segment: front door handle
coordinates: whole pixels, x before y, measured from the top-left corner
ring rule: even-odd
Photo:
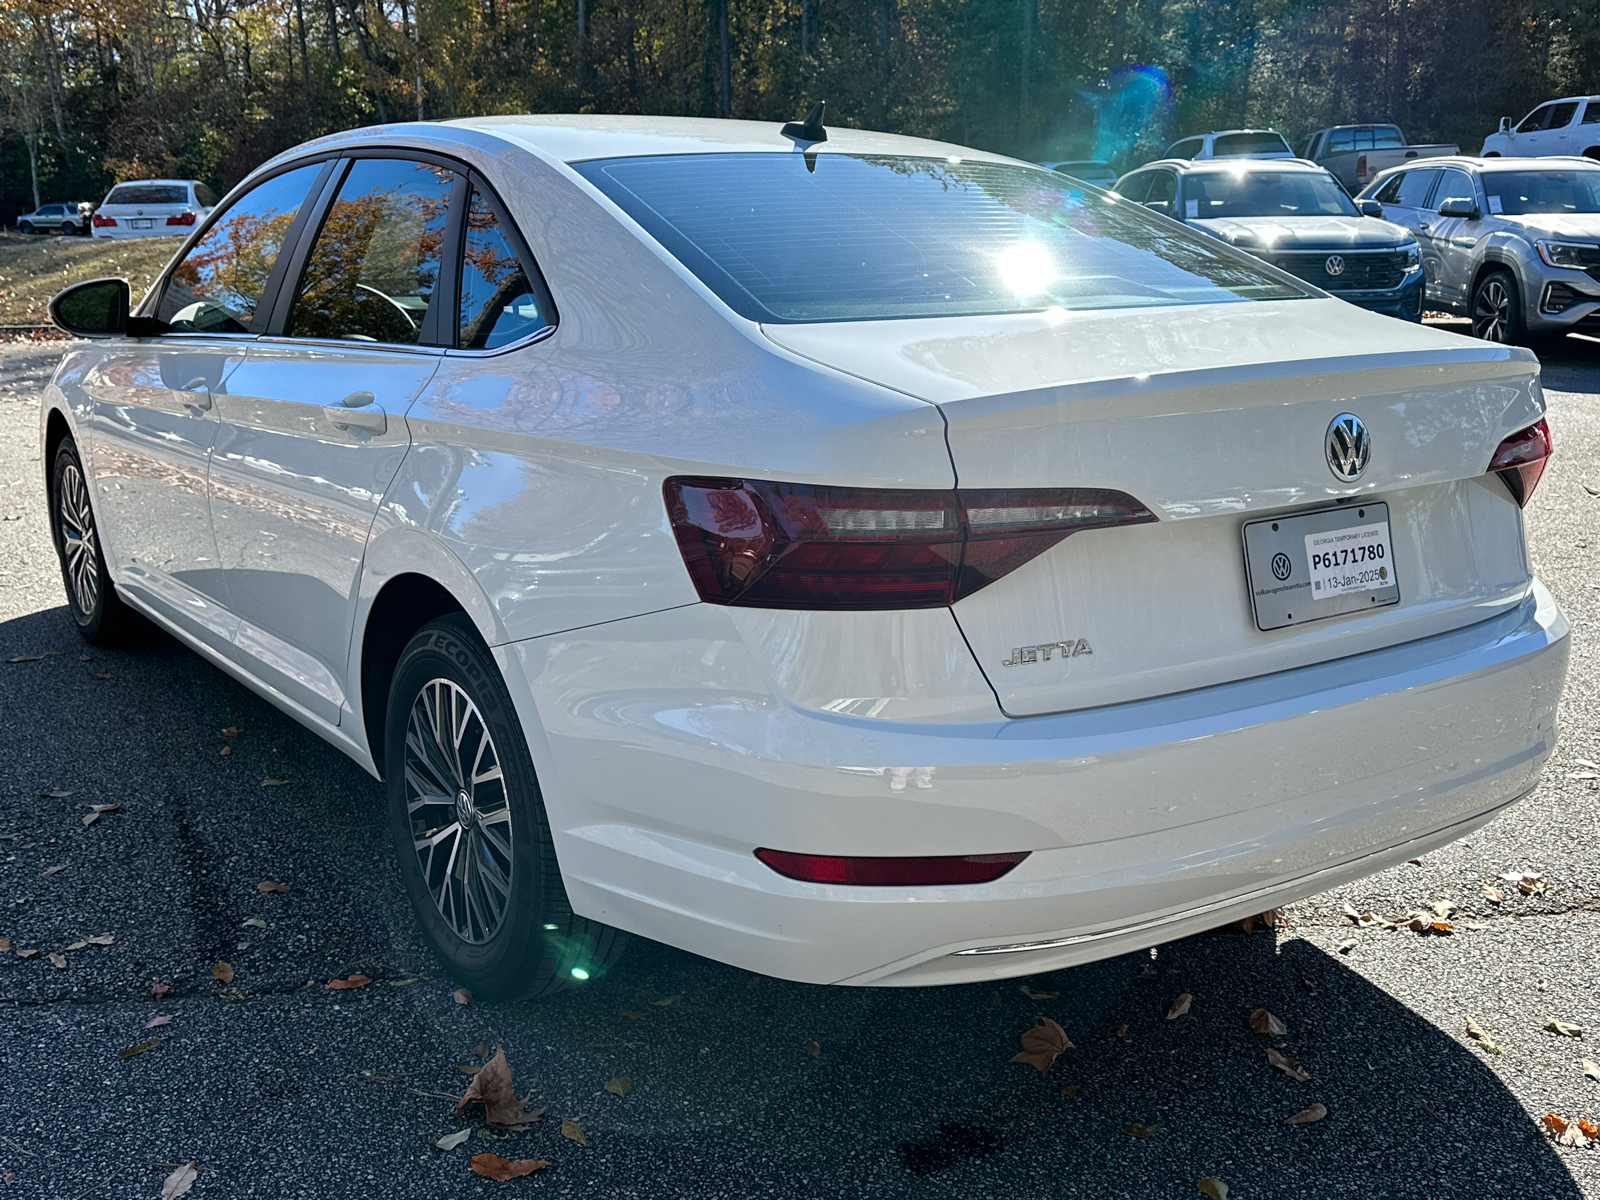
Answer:
[[[209,385],[206,375],[194,378],[182,387],[181,392],[194,394],[193,398],[188,401],[192,406],[206,411],[213,407],[213,400],[209,389]]]
[[[339,428],[356,428],[366,430],[376,434],[384,434],[387,430],[386,414],[381,410],[367,410],[338,407],[326,407],[324,411],[331,424]]]
[[[349,394],[341,400],[340,405],[345,408],[359,408],[374,404],[376,397],[371,391],[359,390]]]

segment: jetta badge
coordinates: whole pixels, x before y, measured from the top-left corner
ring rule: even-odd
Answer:
[[[1014,648],[1010,658],[1002,661],[1001,666],[1006,667],[1042,661],[1049,661],[1055,651],[1059,649],[1061,659],[1094,653],[1087,640],[1079,638]]]
[[[1343,413],[1336,417],[1329,426],[1326,435],[1326,455],[1331,472],[1340,480],[1347,483],[1356,481],[1364,471],[1370,459],[1371,443],[1369,431],[1359,417],[1350,413]]]
[[[1337,276],[1342,275],[1345,269],[1345,262],[1342,256],[1336,254],[1328,257],[1325,262],[1325,270],[1329,276]]]

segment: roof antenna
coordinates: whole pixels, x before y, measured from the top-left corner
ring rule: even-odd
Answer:
[[[815,143],[826,141],[829,135],[823,125],[825,101],[817,101],[811,108],[803,122],[791,122],[784,124],[781,130],[782,135],[800,142]]]

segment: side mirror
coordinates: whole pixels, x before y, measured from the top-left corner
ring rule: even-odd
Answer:
[[[80,337],[97,338],[120,336],[126,333],[130,303],[130,289],[126,280],[119,278],[100,278],[73,285],[56,294],[49,302],[48,310],[51,320],[64,331]]]
[[[1441,204],[1437,211],[1441,216],[1449,218],[1460,218],[1474,220],[1480,216],[1480,211],[1473,201],[1465,199],[1450,199]]]
[[[1363,216],[1377,218],[1382,218],[1385,213],[1382,204],[1374,199],[1363,199],[1357,201],[1358,209]]]
[[[1507,117],[1502,117],[1499,123],[1498,132],[1503,135],[1509,135],[1513,132],[1511,124],[1511,118]]]
[[[1171,202],[1167,201],[1149,201],[1145,203],[1145,207],[1166,216],[1171,216],[1172,210]]]

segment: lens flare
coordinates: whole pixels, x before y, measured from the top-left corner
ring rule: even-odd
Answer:
[[[1017,296],[1028,296],[1040,293],[1059,275],[1048,248],[1031,241],[1016,244],[1007,248],[996,257],[997,270],[1004,285]]]
[[[575,979],[580,981],[584,981],[590,978],[589,972],[580,967],[572,967],[569,974]]]

